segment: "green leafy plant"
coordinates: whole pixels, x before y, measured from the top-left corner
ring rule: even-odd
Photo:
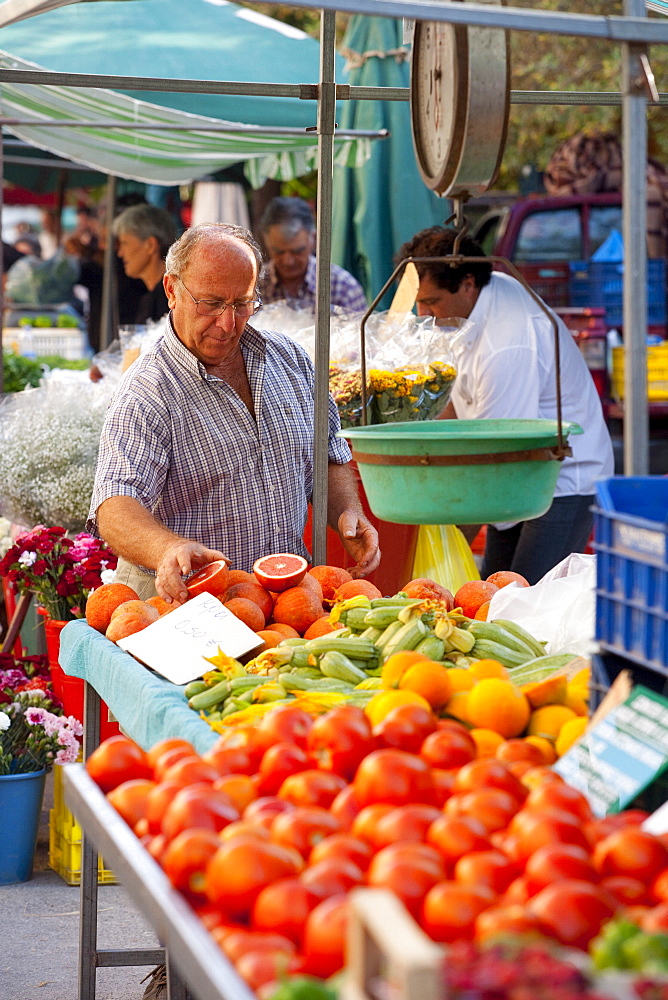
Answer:
[[[18,355],[13,352],[3,352],[3,381],[5,393],[11,393],[20,392],[28,386],[35,388],[40,384],[43,374],[43,367],[40,361]]]

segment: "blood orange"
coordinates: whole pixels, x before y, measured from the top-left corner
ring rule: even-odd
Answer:
[[[227,563],[221,559],[210,563],[194,574],[185,584],[190,598],[194,597],[201,593],[209,593],[216,596],[223,595],[227,589],[229,572]]]
[[[253,566],[253,572],[259,584],[267,590],[274,592],[281,592],[298,585],[305,577],[308,567],[307,561],[302,557],[288,553],[278,553],[257,559]]]

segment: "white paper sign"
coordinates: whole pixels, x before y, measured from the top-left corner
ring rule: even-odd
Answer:
[[[262,640],[243,622],[234,615],[214,596],[203,592],[135,634],[118,641],[117,645],[175,684],[184,685],[213,667],[202,658],[215,656],[219,649],[231,657],[237,658],[262,644]]]

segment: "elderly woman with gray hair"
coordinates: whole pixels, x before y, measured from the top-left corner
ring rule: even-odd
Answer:
[[[150,204],[137,204],[126,209],[113,221],[113,232],[118,242],[117,252],[123,263],[126,275],[130,278],[138,278],[146,285],[147,291],[140,299],[134,319],[135,323],[160,320],[168,311],[168,304],[163,285],[167,252],[177,236],[173,219],[167,211]]]

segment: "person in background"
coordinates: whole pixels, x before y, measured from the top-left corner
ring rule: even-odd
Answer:
[[[310,206],[304,199],[293,197],[276,197],[269,203],[260,221],[261,235],[270,259],[260,284],[260,292],[264,304],[284,300],[293,308],[314,310],[316,299],[315,220]],[[366,311],[367,304],[363,288],[350,273],[337,265],[331,264],[331,306],[350,312]]]
[[[457,376],[449,403],[440,418],[481,419],[520,418],[556,420],[556,361],[552,322],[519,281],[507,274],[494,271],[487,260],[473,263],[416,263],[420,281],[416,302],[419,316],[468,319],[472,327],[454,342]],[[585,433],[568,438],[573,454],[562,461],[552,506],[544,515],[520,523],[488,525],[481,575],[483,580],[496,571],[509,570],[522,574],[532,585],[572,552],[584,552],[593,527],[594,482],[614,474],[613,449],[596,388],[581,352],[564,323],[558,319],[563,421],[579,423]],[[398,250],[397,261],[412,257],[439,257],[453,254],[456,231],[437,226],[419,232]],[[485,256],[482,247],[470,237],[462,238],[458,252],[465,257]],[[476,536],[480,525],[461,527],[469,542]]]
[[[161,319],[168,311],[167,297],[163,285],[163,277],[165,273],[165,258],[169,248],[176,238],[176,231],[171,215],[162,209],[150,204],[139,204],[127,208],[114,219],[112,230],[118,241],[117,253],[123,264],[127,277],[141,279],[147,290],[140,300],[133,321],[138,324]]]
[[[38,236],[33,233],[25,233],[17,237],[14,243],[14,249],[21,255],[29,255],[41,259],[42,255],[42,248]]]
[[[264,331],[250,321],[259,308],[258,281],[263,253],[249,232],[241,227],[209,224],[188,229],[168,251],[164,284],[170,310],[164,335],[126,371],[110,403],[102,432],[88,528],[106,540],[120,557],[115,580],[132,586],[143,600],[155,592],[168,601],[186,601],[185,577],[213,560],[225,559],[236,568],[250,571],[256,558],[279,550],[308,556],[303,537],[313,487],[314,369],[306,352],[288,336]],[[356,564],[351,573],[365,577],[380,561],[377,533],[362,511],[347,443],[336,436],[340,428],[337,406],[329,395],[328,519]]]
[[[47,260],[54,255],[60,243],[61,233],[60,213],[55,209],[44,209],[41,214],[41,230],[38,237],[41,246],[43,259]]]

